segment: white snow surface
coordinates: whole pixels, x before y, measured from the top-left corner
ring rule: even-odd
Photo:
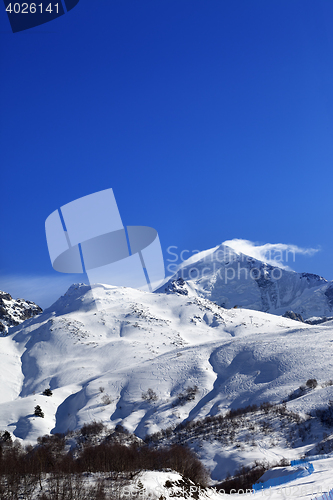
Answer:
[[[119,423],[140,437],[191,419],[224,413],[228,410],[266,401],[279,402],[311,377],[322,383],[333,377],[333,322],[313,326],[262,312],[245,309],[225,309],[205,299],[174,294],[153,294],[128,288],[94,285],[94,294],[98,301],[97,311],[89,285],[73,285],[64,296],[40,315],[12,329],[10,335],[0,338],[0,430],[7,430],[24,442],[35,443],[38,436],[75,429],[94,420],[115,426]],[[225,462],[234,462],[233,471],[238,463],[247,463],[261,457],[281,459],[284,455],[295,458],[300,454],[290,449],[288,456],[279,448],[269,450],[262,442],[260,455],[253,453],[244,461],[240,452],[237,457],[213,443],[207,442],[201,456],[215,473],[215,479],[222,478],[228,467]],[[304,414],[327,403],[333,396],[333,386],[319,387],[288,403],[289,408]],[[196,385],[199,389],[196,397],[182,406],[177,405],[177,395]],[[157,401],[144,401],[141,396],[149,387],[157,394]],[[34,407],[39,404],[46,418],[34,417]],[[42,392],[50,386],[52,397],[43,396]]]

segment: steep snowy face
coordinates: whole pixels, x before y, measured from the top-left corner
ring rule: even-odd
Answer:
[[[35,316],[42,313],[42,309],[37,305],[33,302],[21,299],[13,299],[10,294],[0,291],[0,335],[3,335],[7,333],[9,327],[18,325],[27,319]]]
[[[209,251],[202,252],[192,257],[179,266],[177,272],[155,293],[175,293],[181,295],[193,295],[205,298],[225,308],[231,308],[236,306],[281,315],[290,310],[302,315],[304,319],[314,316],[331,316],[333,309],[333,283],[317,275],[306,273],[298,273],[273,266],[240,253],[224,245],[220,245]]]

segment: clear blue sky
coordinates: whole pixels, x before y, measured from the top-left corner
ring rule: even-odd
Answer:
[[[158,230],[163,250],[172,245],[181,249],[206,249],[232,238],[242,238],[261,243],[290,243],[306,248],[322,248],[314,257],[299,257],[293,268],[299,271],[314,272],[333,280],[332,190],[333,168],[333,2],[329,0],[81,0],[73,10],[48,24],[13,35],[3,6],[0,10],[0,58],[1,70],[0,125],[1,211],[0,288],[32,300],[40,296],[39,279],[58,296],[59,276],[51,267],[45,240],[44,223],[47,216],[58,207],[77,198],[109,187],[113,188],[124,224],[151,226]]]

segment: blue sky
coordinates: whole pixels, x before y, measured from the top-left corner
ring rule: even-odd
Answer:
[[[73,10],[48,24],[12,35],[4,7],[0,13],[0,59],[1,69],[0,132],[1,197],[0,289],[41,302],[44,307],[66,290],[67,284],[81,277],[60,275],[51,268],[45,239],[44,222],[48,215],[62,205],[83,196],[112,186],[125,225],[148,225],[158,230],[165,257],[169,246],[192,250],[204,250],[227,240],[242,238],[253,242],[293,244],[303,248],[321,248],[314,256],[298,256],[292,269],[317,273],[333,280],[332,196],[333,124],[333,3],[328,0],[152,0],[81,0]]]

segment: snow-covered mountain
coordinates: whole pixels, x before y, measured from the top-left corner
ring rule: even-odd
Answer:
[[[99,304],[97,309],[90,288],[85,285],[74,285],[52,307],[11,330],[8,336],[0,338],[0,431],[7,430],[16,437],[25,441],[35,442],[38,436],[50,433],[61,433],[79,428],[85,423],[95,420],[114,426],[120,424],[141,438],[162,429],[173,428],[184,422],[224,413],[228,410],[268,401],[280,403],[311,377],[324,385],[299,394],[287,403],[288,408],[303,415],[325,405],[333,396],[333,386],[326,383],[332,376],[332,355],[333,323],[329,322],[314,326],[250,309],[225,309],[203,298],[188,295],[148,293],[133,289],[96,285],[93,292]],[[198,448],[200,455],[215,473],[215,479],[222,479],[232,464],[253,462],[270,454],[271,441],[260,436],[255,450],[240,454],[235,446],[228,448],[207,443]],[[308,445],[312,447],[323,438],[323,431],[317,429]],[[33,410],[37,404],[42,408],[46,418],[35,417]],[[285,451],[282,441],[280,448],[273,453],[281,458]],[[296,458],[304,448],[285,452]],[[46,388],[51,389],[53,396],[42,395]]]
[[[18,325],[27,319],[35,316],[41,313],[42,309],[37,305],[33,302],[21,299],[13,299],[10,294],[0,291],[0,335],[7,333],[9,327]]]
[[[181,264],[174,275],[158,289],[156,293],[174,293],[191,297],[195,296],[205,298],[223,307],[230,308],[235,306],[282,315],[289,311],[293,311],[301,315],[305,319],[312,317],[332,316],[333,308],[333,282],[329,282],[323,278],[314,274],[293,272],[274,266],[235,251],[231,248],[222,244],[212,249],[196,254]]]

